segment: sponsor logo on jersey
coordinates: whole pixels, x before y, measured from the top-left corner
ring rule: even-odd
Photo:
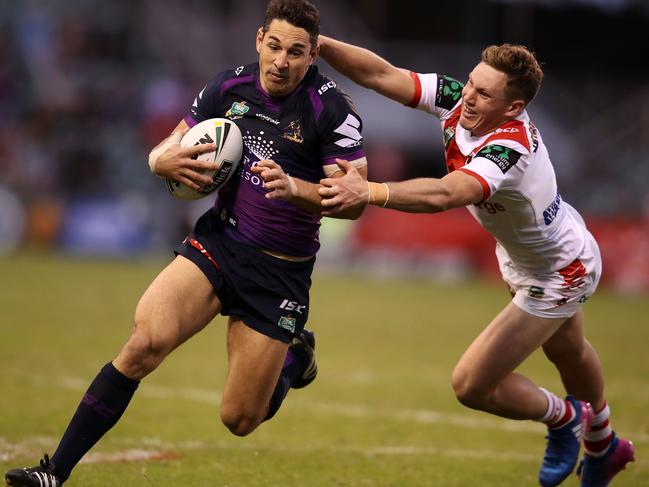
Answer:
[[[300,144],[304,143],[301,126],[299,120],[295,120],[290,122],[289,126],[287,127],[282,135],[282,138]]]
[[[229,110],[226,112],[225,117],[232,120],[242,118],[251,108],[247,106],[245,101],[241,102],[234,102]]]
[[[545,290],[543,287],[535,286],[529,286],[528,296],[534,298],[543,298],[545,295]]]
[[[259,113],[256,113],[255,116],[262,120],[266,121],[273,124],[277,126],[278,125],[280,124],[279,120],[273,118],[267,115]]]
[[[460,99],[463,86],[461,83],[454,79],[443,75],[439,75],[438,78],[437,92],[436,96],[435,105],[440,108],[449,110],[453,108]]]
[[[559,193],[557,193],[556,197],[550,205],[545,209],[543,213],[544,221],[546,225],[550,225],[554,220],[560,208],[562,199]]]
[[[497,165],[504,175],[517,163],[522,154],[513,149],[499,145],[493,144],[483,148],[477,153],[475,157],[484,157]]]
[[[487,211],[487,213],[491,214],[495,214],[498,212],[502,212],[506,211],[506,208],[500,203],[499,203],[484,202],[473,205],[479,209],[483,209]]]
[[[235,73],[238,77],[244,69],[244,66],[240,66],[235,69]]]
[[[454,126],[450,126],[445,129],[444,128],[443,137],[444,145],[448,147],[449,144],[453,139],[455,135],[455,128]]]
[[[279,327],[294,333],[296,325],[296,319],[290,315],[288,316],[283,316],[279,318],[278,325]]]
[[[348,113],[346,120],[338,127],[333,131],[344,136],[345,137],[335,142],[336,145],[344,148],[348,148],[358,146],[362,143],[362,136],[359,129],[360,129],[361,123],[359,119]]]

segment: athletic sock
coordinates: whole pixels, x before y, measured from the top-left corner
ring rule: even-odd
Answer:
[[[590,456],[595,457],[603,456],[609,449],[614,438],[614,434],[609,422],[610,410],[606,402],[600,410],[596,412],[590,428],[586,433],[584,439],[584,445],[586,453]]]
[[[561,398],[543,388],[539,388],[546,396],[548,403],[548,407],[544,416],[538,419],[538,421],[544,423],[551,429],[557,429],[564,426],[574,419],[576,412],[570,401]]]
[[[274,391],[269,403],[269,409],[266,417],[264,421],[271,419],[279,409],[291,386],[294,380],[302,374],[305,368],[305,365],[299,357],[289,349],[287,352],[282,370]]]
[[[100,438],[115,425],[126,409],[140,382],[128,378],[118,371],[112,364],[108,363],[102,369],[90,385],[67,428],[52,458],[54,466],[54,472],[63,483],[69,477],[72,470],[81,459],[85,453],[89,451]]]

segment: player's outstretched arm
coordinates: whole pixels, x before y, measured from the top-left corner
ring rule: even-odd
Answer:
[[[319,185],[293,177],[285,173],[281,166],[274,161],[270,160],[261,160],[252,167],[252,172],[260,176],[264,182],[264,188],[268,191],[265,198],[272,199],[281,199],[292,203],[310,212],[320,214],[322,210],[321,197],[318,192]],[[355,219],[361,215],[364,208],[357,208],[352,211],[342,211],[332,215],[336,218]],[[365,166],[360,168],[359,177],[366,178],[367,172],[367,167]],[[339,171],[331,176],[333,178],[344,176],[344,171]]]
[[[394,66],[370,50],[342,42],[320,34],[319,38],[320,56],[337,71],[358,84],[374,90],[383,95],[404,104],[410,103],[413,99],[415,91],[415,83],[408,71]]]
[[[217,169],[217,164],[191,158],[203,153],[215,150],[215,144],[199,144],[192,147],[181,148],[179,144],[184,134],[190,129],[183,119],[172,132],[170,136],[165,139],[152,150],[149,156],[149,164],[152,174],[182,183],[196,190],[212,182],[212,178],[198,171],[212,171]]]
[[[481,202],[484,196],[483,186],[476,178],[460,171],[454,171],[441,179],[431,178],[418,178],[400,182],[378,183],[365,181],[352,166],[345,161],[339,160],[338,165],[347,173],[341,178],[329,178],[321,180],[319,193],[322,198],[323,216],[333,216],[340,212],[349,211],[370,204],[412,213],[433,213]]]

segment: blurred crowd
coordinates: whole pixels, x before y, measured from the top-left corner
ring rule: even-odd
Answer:
[[[26,0],[0,3],[0,252],[25,242],[34,245],[58,245],[77,251],[135,252],[152,248],[167,248],[184,233],[188,221],[208,203],[193,205],[172,201],[161,182],[148,173],[147,154],[179,121],[206,80],[219,70],[255,59],[253,35],[263,16],[264,0],[172,0],[166,1]],[[603,71],[596,78],[579,70],[553,70],[550,64],[542,94],[533,107],[533,116],[553,154],[564,196],[585,214],[597,217],[649,220],[648,162],[649,90],[641,78]],[[366,144],[373,178],[397,179],[419,175],[442,175],[443,162],[438,130],[419,121],[385,124],[378,99],[353,86],[349,88],[366,120]],[[372,41],[395,61],[416,69],[438,69],[428,58],[436,49],[448,53],[451,46],[389,43],[377,33]],[[371,34],[361,28],[345,31],[353,22],[360,22],[368,2],[352,1],[356,9],[335,25],[330,20],[349,7],[343,2],[315,2],[322,10],[324,31],[350,39]],[[471,61],[459,56],[440,56],[440,67],[461,78]],[[413,144],[407,137],[416,133],[421,143]],[[431,134],[424,139],[419,135],[423,130]]]
[[[151,231],[158,231],[161,241],[172,228],[164,228],[164,218],[159,219],[163,227],[144,223],[145,217],[173,211],[170,199],[161,191],[162,183],[149,175],[146,162],[148,151],[168,134],[184,114],[197,86],[205,80],[195,80],[197,65],[178,63],[173,55],[163,58],[159,45],[169,41],[151,35],[153,2],[105,2],[82,0],[73,2],[54,1],[50,2],[31,1],[4,3],[0,9],[0,180],[5,192],[11,191],[24,206],[26,239],[34,243],[46,244],[59,242],[70,208],[99,207],[107,220],[114,220],[120,214],[127,220],[140,216],[141,247],[151,244]],[[154,202],[163,207],[153,213]]]

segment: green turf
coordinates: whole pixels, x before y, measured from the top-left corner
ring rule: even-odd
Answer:
[[[508,300],[500,283],[439,284],[426,281],[383,280],[315,275],[310,323],[317,333],[320,375],[310,388],[292,392],[276,418],[245,439],[231,436],[218,420],[218,396],[226,376],[223,319],[219,319],[169,358],[142,386],[120,424],[92,451],[105,460],[79,466],[65,487],[84,486],[262,486],[353,487],[378,486],[505,487],[536,486],[536,473],[543,446],[543,427],[530,423],[509,422],[464,409],[454,398],[448,381],[455,362],[473,337]],[[100,262],[29,253],[0,259],[0,470],[34,463],[44,451],[52,452],[87,383],[116,352],[129,333],[136,300],[164,262]],[[615,485],[649,487],[649,360],[647,356],[649,301],[646,297],[625,297],[601,291],[587,305],[587,334],[600,353],[607,375],[607,393],[616,429],[636,442],[638,460]],[[559,381],[553,368],[537,353],[522,369],[541,385],[559,391]],[[105,455],[134,450],[160,453],[164,460],[109,463]],[[565,481],[566,486],[578,486],[576,477]]]

